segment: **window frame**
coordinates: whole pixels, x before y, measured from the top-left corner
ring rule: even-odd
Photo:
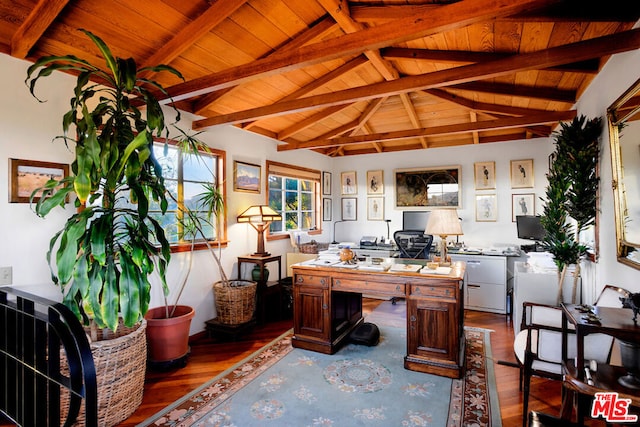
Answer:
[[[311,235],[317,235],[322,233],[322,220],[321,215],[322,211],[321,190],[322,175],[320,170],[313,169],[267,160],[266,163],[266,177],[264,186],[265,192],[265,204],[269,205],[269,178],[271,174],[285,177],[311,181],[313,184],[313,191],[314,207],[313,214],[315,221],[315,227],[306,231]],[[289,239],[291,230],[285,230],[275,233],[270,232],[267,228],[266,237],[268,241],[273,240]]]
[[[216,225],[216,239],[208,241],[209,245],[226,247],[228,243],[227,224],[227,193],[225,184],[226,180],[226,151],[207,146],[207,150],[198,150],[203,154],[216,156],[217,159],[215,172],[217,180],[216,184],[219,190],[222,194],[223,204],[223,212]],[[172,254],[173,253],[204,250],[208,249],[207,244],[203,239],[198,239],[192,247],[191,242],[181,241],[170,244]],[[182,158],[182,154],[178,148],[179,158],[179,171],[177,180],[178,190],[178,213],[184,206],[184,200],[180,199],[184,197],[183,188],[184,184],[182,171],[183,165]],[[180,142],[170,139],[160,139],[154,138],[154,144],[161,146],[165,144],[172,146],[178,146]]]

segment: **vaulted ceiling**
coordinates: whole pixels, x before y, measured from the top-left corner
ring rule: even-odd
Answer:
[[[179,108],[200,116],[193,124],[195,131],[229,124],[279,140],[278,151],[312,149],[330,156],[340,156],[485,143],[550,136],[559,121],[574,118],[573,104],[612,54],[640,48],[640,29],[632,29],[640,14],[640,0],[625,0],[361,0],[0,0],[0,52],[32,61],[44,55],[72,54],[99,64],[97,48],[77,29],[84,28],[104,39],[116,56],[135,58],[139,65],[171,64],[184,75],[184,82],[167,73],[152,76],[164,85]]]

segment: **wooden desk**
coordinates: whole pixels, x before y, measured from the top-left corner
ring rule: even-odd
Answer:
[[[618,378],[626,374],[626,370],[618,366],[599,364],[596,371],[591,373],[594,384],[588,384],[585,378],[584,337],[590,334],[601,333],[606,334],[623,341],[640,343],[640,327],[634,323],[632,319],[633,315],[630,309],[606,307],[594,307],[594,313],[600,318],[600,322],[590,323],[583,319],[584,313],[580,311],[578,305],[568,304],[562,304],[563,314],[562,326],[563,330],[563,344],[562,353],[564,378],[562,387],[567,391],[563,400],[563,417],[567,419],[570,415],[570,409],[573,405],[572,398],[577,395],[577,413],[578,423],[582,426],[582,420],[588,413],[589,408],[585,406],[597,392],[617,392],[620,399],[630,399],[632,407],[640,408],[640,392],[623,386],[618,383]],[[573,361],[567,357],[567,337],[569,322],[575,327],[576,341],[576,357]]]
[[[406,272],[389,272],[367,271],[338,267],[315,266],[298,264],[293,266],[294,331],[293,346],[332,355],[345,343],[351,331],[362,322],[362,294],[407,298],[407,354],[403,362],[406,369],[460,379],[463,373],[465,344],[463,326],[464,307],[462,292],[465,263],[455,262],[449,275],[429,274]],[[427,261],[396,259],[394,263],[422,263]]]

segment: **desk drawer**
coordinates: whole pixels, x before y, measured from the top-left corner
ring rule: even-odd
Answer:
[[[456,298],[456,287],[455,283],[450,285],[441,285],[437,286],[421,285],[410,285],[410,295],[415,297],[442,298],[449,299]]]
[[[316,286],[324,289],[328,289],[330,280],[329,277],[323,276],[310,275],[302,274],[296,274],[294,283],[298,285]]]
[[[388,283],[373,281],[350,279],[333,279],[332,290],[339,291],[365,293],[369,293],[390,296],[405,296],[405,284],[401,283]]]

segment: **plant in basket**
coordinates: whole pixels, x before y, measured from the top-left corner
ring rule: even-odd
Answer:
[[[43,57],[30,66],[25,81],[34,97],[37,82],[57,71],[66,71],[77,75],[76,85],[70,101],[71,107],[63,116],[63,135],[58,137],[75,153],[70,176],[60,181],[50,180],[42,189],[42,196],[35,206],[35,213],[43,217],[74,194],[77,211],[66,222],[63,228],[52,237],[47,257],[54,283],[61,287],[64,302],[84,324],[90,325],[92,346],[104,350],[107,342],[102,336],[110,335],[121,341],[130,329],[144,331],[146,324],[144,317],[149,307],[151,285],[148,276],[157,270],[163,287],[167,294],[166,271],[171,252],[161,224],[149,214],[149,206],[156,203],[164,214],[168,205],[162,170],[153,153],[154,137],[169,136],[163,111],[154,93],[167,93],[161,85],[143,76],[148,72],[169,72],[182,79],[179,71],[165,65],[138,69],[135,60],[114,57],[106,44],[91,32],[82,30],[93,42],[106,62],[102,68],[72,55]],[[121,351],[131,351],[131,356],[122,358],[124,364],[142,358],[142,366],[118,368],[118,378],[124,381],[141,378],[142,382],[133,387],[122,407],[104,402],[109,398],[101,389],[100,361],[96,359],[99,393],[99,418],[106,412],[118,414],[116,419],[108,419],[110,425],[127,418],[142,401],[146,353],[146,341],[137,339],[138,346],[119,343]],[[177,122],[181,117],[176,109]]]

